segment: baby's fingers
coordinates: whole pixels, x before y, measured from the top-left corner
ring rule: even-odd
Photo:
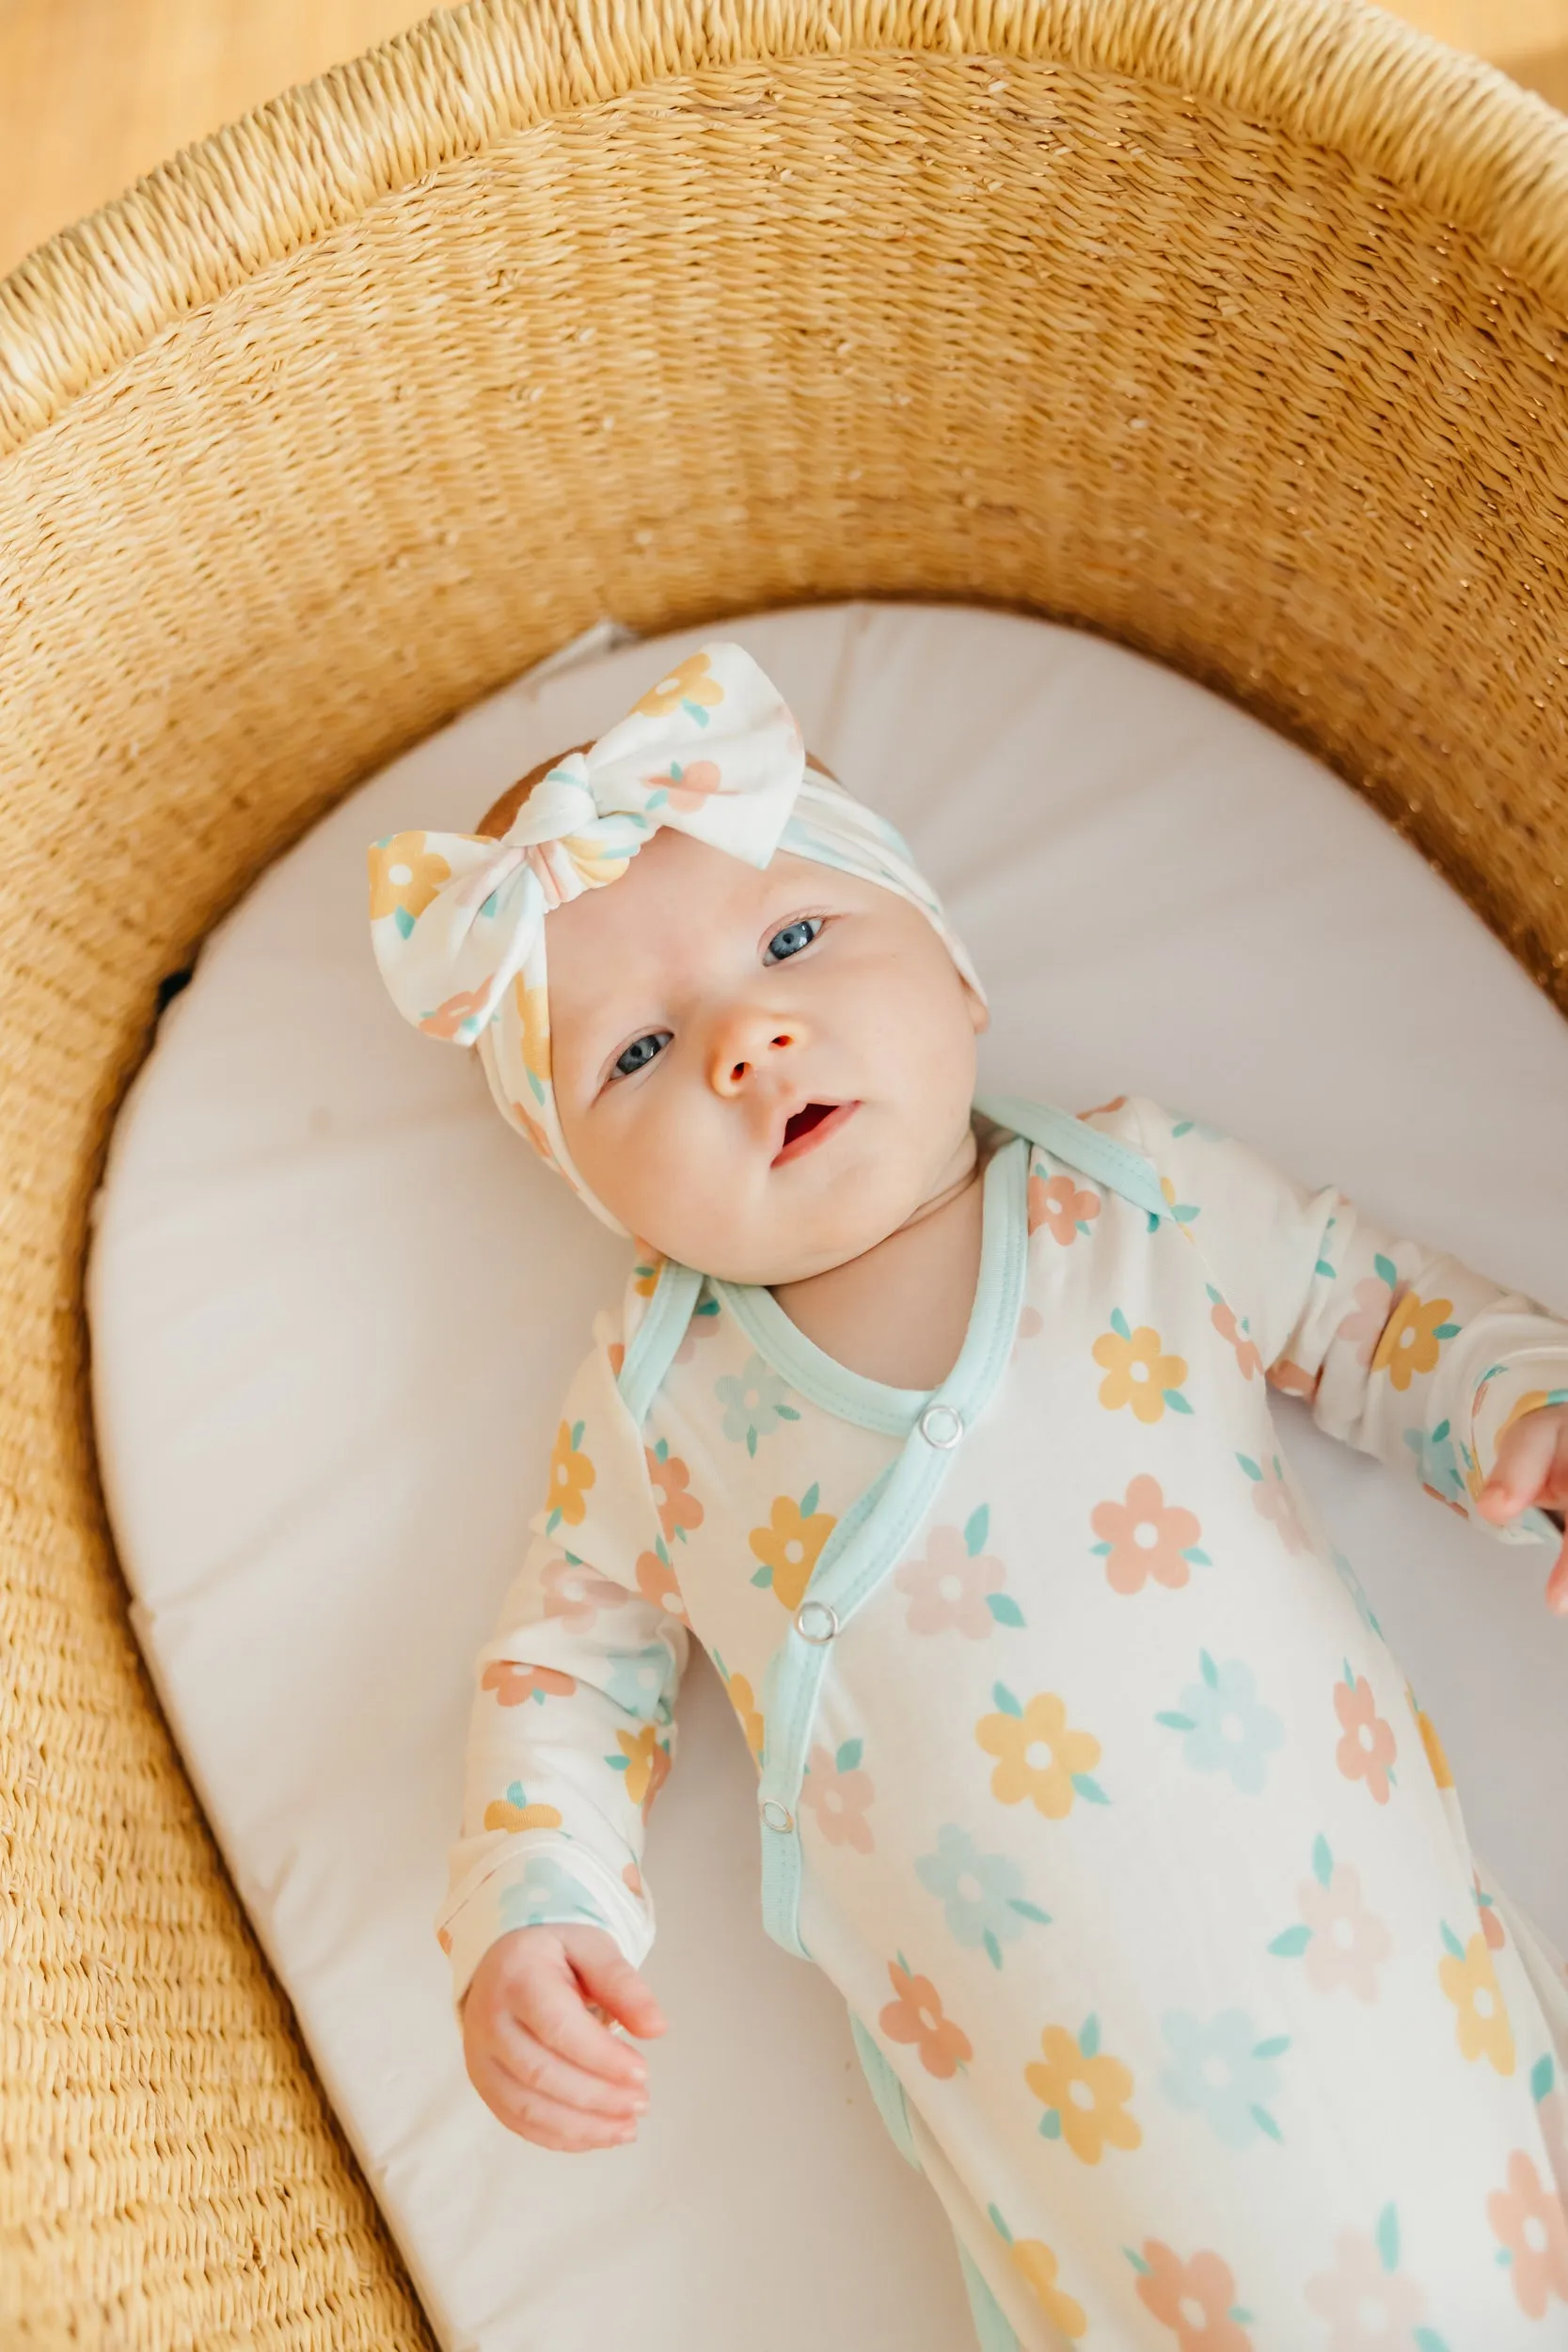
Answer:
[[[579,2153],[624,2144],[636,2137],[633,2120],[593,2114],[520,2084],[496,2058],[483,2059],[473,2075],[475,2086],[494,2114],[511,2130],[533,2143],[560,2153]]]
[[[617,2085],[641,2088],[646,2077],[645,2060],[588,2011],[584,1996],[596,1994],[598,1979],[581,1951],[561,1952],[559,1965],[530,1979],[526,2005],[514,2006],[517,2023],[549,2049],[582,2069]],[[624,1961],[618,1963],[638,1981]]]
[[[639,2082],[610,2080],[573,2063],[514,2020],[508,2018],[499,2028],[493,2054],[498,2063],[522,2092],[540,2095],[551,2102],[634,2126],[638,2116],[648,2107],[647,2092]]]

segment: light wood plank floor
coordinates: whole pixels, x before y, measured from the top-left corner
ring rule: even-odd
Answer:
[[[113,197],[163,159],[294,82],[308,79],[407,25],[427,11],[420,0],[0,0],[0,274],[57,228]],[[1477,52],[1568,109],[1568,0],[1387,0],[1395,12],[1443,40]]]

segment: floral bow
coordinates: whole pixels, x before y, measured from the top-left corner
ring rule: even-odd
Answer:
[[[396,1008],[423,1033],[478,1049],[499,1107],[607,1225],[624,1230],[579,1177],[562,1133],[551,1079],[546,929],[552,909],[617,880],[659,827],[671,826],[762,869],[781,844],[801,855],[873,880],[915,902],[942,934],[967,983],[983,995],[972,965],[896,830],[826,777],[808,771],[800,728],[776,688],[739,644],[719,641],[686,658],[589,750],[566,755],[531,789],[503,838],[404,831],[370,850],[372,945]]]

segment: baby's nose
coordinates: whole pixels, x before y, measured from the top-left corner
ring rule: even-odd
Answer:
[[[732,1013],[717,1025],[709,1050],[709,1082],[715,1091],[723,1096],[737,1096],[753,1084],[766,1064],[800,1042],[798,1024],[780,1020],[776,1013]]]

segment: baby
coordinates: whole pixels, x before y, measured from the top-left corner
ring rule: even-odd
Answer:
[[[758,1767],[765,1924],[839,1987],[880,2114],[947,2210],[983,2347],[1472,2352],[1568,2344],[1568,1992],[1560,1962],[1475,1864],[1439,1741],[1278,1441],[1264,1384],[1307,1400],[1316,1422],[1509,1541],[1560,1540],[1546,1506],[1568,1502],[1568,1323],[1421,1243],[1379,1231],[1336,1188],[1307,1190],[1232,1136],[1137,1096],[1079,1113],[974,1094],[983,986],[903,841],[810,757],[780,694],[740,646],[716,643],[681,663],[618,725],[516,786],[469,836],[405,833],[372,850],[373,944],[397,1007],[424,1031],[477,1048],[499,1107],[604,1221],[638,1238],[638,1261],[564,1402],[536,1534],[478,1671],[464,1828],[441,1919],[473,2084],[503,2123],[547,2148],[582,2151],[633,2137],[646,2066],[623,2037],[664,2030],[640,1969],[654,1931],[641,1869],[645,1816],[670,1767],[675,1688],[694,1632],[717,1665]],[[1568,1544],[1546,1597],[1568,1610]]]

